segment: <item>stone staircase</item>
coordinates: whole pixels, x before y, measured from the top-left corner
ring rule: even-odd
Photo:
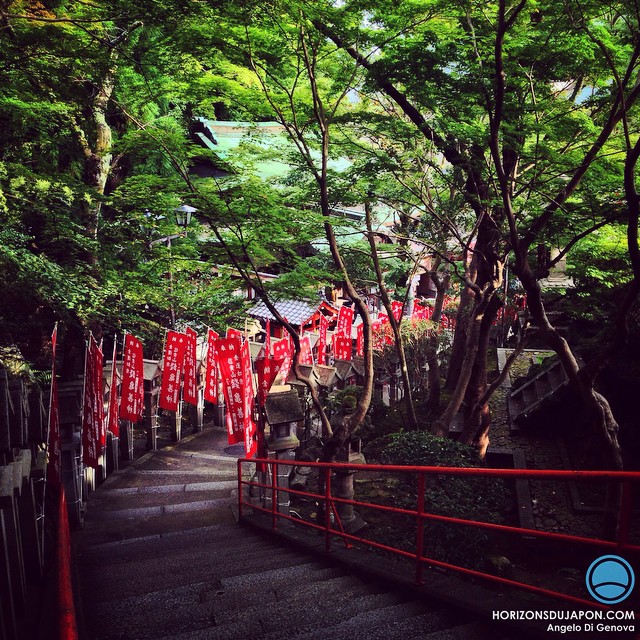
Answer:
[[[567,376],[559,361],[555,361],[526,383],[510,392],[507,405],[512,431],[518,431],[521,423],[542,406],[544,402],[552,396],[561,388],[565,386],[568,380]]]
[[[233,513],[236,499],[236,458],[220,439],[225,434],[206,431],[171,447],[147,455],[125,469],[116,472],[88,499],[84,529],[75,532],[72,543],[79,598],[79,626],[83,640],[246,640],[251,639],[346,640],[410,640],[506,640],[509,636],[459,609],[389,583],[382,582],[294,546],[288,546],[261,531],[237,523]]]

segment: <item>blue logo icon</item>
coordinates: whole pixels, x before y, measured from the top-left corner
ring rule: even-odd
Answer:
[[[624,601],[631,593],[635,583],[635,577],[633,569],[625,559],[615,555],[606,555],[598,558],[591,564],[586,573],[586,584],[589,592],[594,599],[603,604],[614,604]]]

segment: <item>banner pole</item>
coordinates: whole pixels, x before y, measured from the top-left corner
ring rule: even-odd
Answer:
[[[48,470],[50,454],[50,449],[49,445],[51,432],[52,412],[54,393],[57,394],[56,375],[56,350],[57,342],[58,322],[56,322],[52,334],[52,377],[50,385],[49,406],[45,445],[45,456],[43,494],[42,500],[41,525],[42,529],[41,536],[41,548],[42,562],[44,562],[45,556],[45,542],[46,532],[45,528],[46,510],[46,500],[48,481]]]

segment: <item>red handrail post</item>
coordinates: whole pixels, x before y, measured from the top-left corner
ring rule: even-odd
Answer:
[[[238,481],[238,514],[239,518],[242,518],[242,509],[243,505],[242,492],[242,460],[238,459],[237,463]]]
[[[78,635],[71,573],[70,536],[66,497],[63,485],[60,490],[57,531],[58,591],[58,602],[59,630],[60,638],[66,640],[78,640]]]
[[[271,463],[272,481],[272,529],[277,531],[277,478],[278,468],[277,463],[274,459]]]
[[[417,503],[417,512],[416,516],[417,520],[416,527],[416,571],[415,580],[418,585],[423,584],[422,573],[422,558],[424,550],[424,520],[423,516],[425,507],[425,474],[421,470],[418,474]]]
[[[330,538],[331,524],[331,487],[330,483],[331,471],[331,467],[327,466],[324,473],[325,479],[324,483],[325,485],[324,497],[325,505],[324,511],[325,521],[325,549],[329,553],[331,544]]]

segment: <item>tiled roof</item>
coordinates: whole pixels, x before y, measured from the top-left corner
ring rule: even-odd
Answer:
[[[365,364],[363,356],[356,355],[353,359],[352,365],[357,374],[364,377],[365,371]]]
[[[336,380],[336,371],[335,367],[324,365],[315,365],[314,370],[319,385],[330,388],[335,384]]]
[[[351,361],[337,360],[337,358],[334,362],[334,368],[335,366],[337,376],[342,380],[346,379],[355,372],[352,365]]]
[[[304,364],[299,364],[300,372],[304,377],[308,378],[312,375],[314,368],[312,365]],[[298,381],[298,379],[295,374],[292,367],[288,374],[287,381],[288,383]]]
[[[299,325],[305,321],[315,312],[318,307],[318,302],[301,301],[291,300],[275,301],[275,306],[279,313],[289,322],[294,325]],[[275,318],[262,301],[258,301],[252,309],[248,311],[248,315],[265,320],[274,320]]]

